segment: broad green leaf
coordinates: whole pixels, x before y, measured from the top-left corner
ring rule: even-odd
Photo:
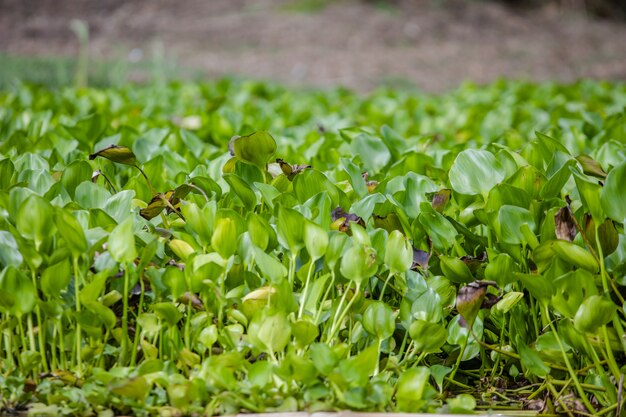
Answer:
[[[34,310],[37,300],[37,292],[31,280],[21,271],[12,266],[9,266],[0,273],[0,311],[6,314],[14,315],[20,317]]]
[[[130,148],[123,146],[115,145],[111,145],[94,153],[89,156],[90,161],[98,157],[102,157],[117,163],[134,166],[137,162],[135,155]]]
[[[137,255],[135,243],[134,226],[133,217],[129,217],[113,229],[108,239],[108,249],[111,256],[115,261],[123,264],[127,264],[133,262]]]
[[[449,172],[449,177],[451,185],[454,191],[463,194],[475,195],[476,194],[485,195],[488,191],[505,178],[505,170],[492,153],[484,150],[467,149],[458,154]]]
[[[236,251],[237,247],[238,232],[235,220],[229,217],[224,217],[217,220],[217,222],[214,227],[214,231],[211,240],[211,245],[222,257],[226,259],[233,255]]]
[[[390,270],[390,272],[395,274],[402,273],[409,269],[412,265],[413,261],[413,250],[408,240],[401,232],[394,230],[390,234],[387,240],[384,261],[386,265]]]
[[[273,137],[268,132],[261,131],[245,136],[236,137],[232,141],[232,148],[235,157],[244,162],[255,165],[264,170],[268,161],[269,161],[276,151],[276,143]]]
[[[341,259],[340,270],[343,276],[344,276],[350,280],[360,283],[375,274],[377,270],[376,257],[375,251],[370,247],[359,244],[353,244],[353,246],[348,249]]]
[[[77,219],[71,214],[68,211],[59,209],[55,213],[54,219],[58,231],[75,258],[87,252],[88,244],[83,229]]]
[[[14,165],[10,159],[7,158],[0,160],[0,190],[8,190],[13,183],[14,179],[14,176],[16,172]]]
[[[375,337],[380,340],[386,339],[392,335],[395,329],[395,321],[391,307],[381,301],[373,301],[366,309],[363,315],[362,323],[366,331]]]
[[[434,323],[422,320],[416,320],[409,326],[409,334],[414,343],[416,350],[420,352],[431,353],[437,353],[445,343],[447,338],[447,330],[441,323]]]
[[[287,274],[287,270],[277,259],[258,248],[253,249],[255,260],[263,276],[269,278],[270,282],[276,284],[282,280]]]
[[[341,158],[341,164],[343,165],[343,169],[348,173],[354,191],[359,198],[362,198],[368,194],[366,183],[358,167],[350,160],[346,158]]]
[[[24,201],[17,212],[16,219],[16,226],[18,230],[24,237],[33,241],[38,251],[42,243],[49,238],[54,231],[53,225],[53,221],[54,210],[51,204],[39,196],[31,196]]]
[[[61,182],[72,198],[74,197],[76,188],[82,182],[91,180],[93,172],[90,164],[85,161],[74,161],[67,166],[64,170],[61,178]]]
[[[388,164],[391,158],[390,152],[382,139],[368,134],[360,134],[353,139],[351,145],[352,154],[359,155],[367,171],[374,173],[378,172]]]
[[[398,410],[404,412],[413,412],[422,409],[428,399],[426,396],[428,391],[429,385],[430,372],[428,368],[424,366],[417,367],[408,369],[402,373],[398,379],[395,394]]]
[[[590,213],[596,224],[601,224],[605,218],[605,214],[602,203],[601,192],[602,187],[600,185],[597,181],[593,181],[572,168],[572,172],[574,173],[574,177],[579,195],[586,211]],[[618,221],[623,221],[623,218]]]
[[[280,310],[265,309],[258,312],[251,321],[248,330],[248,336],[252,345],[261,351],[266,352],[272,355],[281,351],[285,348],[291,337],[291,327],[284,311]]]
[[[257,203],[257,199],[256,195],[250,186],[243,180],[239,177],[233,174],[225,174],[224,178],[231,188],[231,189],[241,200],[243,204],[246,209],[251,210],[255,207]]]
[[[264,251],[274,249],[277,243],[277,239],[275,230],[271,226],[269,222],[263,217],[255,213],[251,213],[248,217],[248,232],[253,243]]]
[[[458,283],[467,283],[473,281],[474,277],[472,273],[466,264],[461,260],[457,258],[450,257],[441,255],[443,256],[439,256],[440,266],[443,273],[446,278],[453,282]]]
[[[517,342],[517,349],[519,353],[522,365],[530,374],[541,377],[545,377],[549,375],[551,370],[542,360],[536,351],[535,351],[529,347],[518,337]]]
[[[314,259],[318,259],[325,255],[329,242],[328,233],[319,226],[314,223],[307,221],[304,227],[304,241],[308,254]]]
[[[23,255],[19,250],[17,242],[14,237],[10,232],[6,231],[0,231],[0,262],[3,266],[7,266],[11,265],[17,267],[21,265],[23,261]]]
[[[536,228],[533,216],[528,209],[514,206],[506,205],[501,207],[498,213],[498,218],[496,230],[502,241],[502,242],[512,244],[524,244],[529,243],[522,230],[523,224],[527,225],[532,232]]]
[[[614,303],[605,297],[598,295],[592,295],[585,299],[578,309],[574,317],[574,325],[576,329],[582,332],[595,333],[599,331],[602,326],[610,322],[614,314],[616,307]]]
[[[41,274],[41,290],[47,297],[52,299],[61,295],[61,291],[66,290],[70,282],[71,277],[69,260],[66,258],[58,262],[47,267]]]
[[[450,248],[454,243],[454,241],[458,233],[452,224],[444,216],[432,210],[430,211],[420,213],[418,218],[419,222],[422,226],[432,241],[437,250],[443,252]]]
[[[277,221],[276,224],[279,237],[282,245],[290,250],[294,254],[298,253],[304,245],[304,232],[305,218],[298,212],[292,209],[281,206],[278,209]]]
[[[600,200],[603,211],[608,217],[617,222],[624,223],[626,216],[626,193],[624,189],[626,182],[626,162],[622,162],[621,164],[615,167],[609,172],[603,187],[600,193]]]

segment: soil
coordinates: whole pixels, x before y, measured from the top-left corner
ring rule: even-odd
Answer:
[[[501,77],[518,79],[572,81],[585,77],[626,81],[626,23],[595,19],[570,6],[576,0],[560,0],[565,6],[548,6],[532,9],[516,9],[494,2],[474,0],[291,0],[133,0],[0,0],[0,51],[18,55],[75,56],[79,45],[68,25],[72,19],[84,19],[90,26],[90,54],[98,57],[135,60],[146,59],[159,44],[167,60],[175,61],[182,67],[195,68],[207,79],[227,74],[278,81],[289,84],[327,87],[340,85],[366,92],[383,83],[411,83],[429,92],[452,89],[467,80],[482,84]]]

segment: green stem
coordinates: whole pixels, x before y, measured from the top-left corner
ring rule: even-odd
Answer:
[[[139,321],[135,319],[135,333],[131,355],[131,366],[135,366],[138,351],[138,347],[140,339],[140,333],[141,333]],[[141,271],[140,273],[139,280],[141,291],[140,295],[139,304],[137,308],[137,316],[142,313],[143,307],[145,288],[143,280],[141,277]],[[108,335],[108,328],[107,333]],[[106,345],[106,339],[105,342]]]
[[[129,265],[124,265],[124,273],[123,296],[123,302],[122,325],[122,335],[121,350],[118,362],[119,366],[125,366],[128,358],[128,314],[129,306],[128,302],[129,294],[129,287],[130,283],[129,276]]]
[[[561,397],[549,380],[546,380],[546,384],[548,388],[554,397],[556,401],[558,401],[561,406],[570,417],[574,417],[573,413],[571,412],[567,406],[563,401]]]
[[[566,365],[567,369],[574,384],[581,400],[589,412],[592,414],[596,411],[595,410],[589,401],[585,392],[581,385],[565,351],[564,345],[563,344],[553,323],[550,321],[549,325],[560,348],[563,359]],[[547,305],[543,305],[543,309],[547,311]]]
[[[468,343],[469,343],[469,339],[472,332],[470,331],[473,329],[469,328],[465,340],[461,347],[460,351],[454,366],[449,377],[450,380],[453,380],[456,373],[459,368],[465,351]]]
[[[382,342],[383,340],[379,338],[377,341],[377,343],[376,348],[377,346],[376,355],[376,360],[375,369],[373,375],[374,376],[378,375],[380,368],[380,358],[381,348]]]
[[[45,338],[45,327],[43,322],[40,308],[38,303],[35,307],[35,313],[37,318],[38,334],[39,351],[41,355],[42,361],[43,370],[48,373],[49,367],[47,361],[47,352]],[[37,283],[36,274],[34,270],[31,270],[31,277],[36,293],[38,288]]]
[[[311,263],[308,270],[307,276],[303,290],[301,295],[299,311],[298,312],[298,319],[302,318],[304,311],[304,307],[312,275],[313,269],[315,265],[315,260],[311,259]]]
[[[390,270],[388,274],[388,276],[384,283],[380,294],[379,301],[382,301],[387,286],[390,280],[393,275]]]
[[[58,321],[58,326],[59,348],[60,352],[59,356],[60,364],[62,369],[68,369],[67,362],[67,361],[64,336],[62,319],[61,317]]]
[[[150,181],[144,171],[136,164],[134,166],[136,167],[144,178],[151,192],[152,196],[156,195],[155,191]]]
[[[297,253],[292,253],[290,260],[288,275],[288,281],[291,287],[293,288],[295,279],[295,266],[297,257]]]
[[[77,374],[79,378],[82,376],[82,343],[81,326],[77,319],[76,324],[75,355],[77,367]],[[78,265],[78,259],[75,255],[73,258],[74,279],[75,301],[75,305],[76,313],[79,314],[81,310],[80,295],[79,289],[82,276]]]
[[[331,290],[333,289],[336,276],[334,270],[331,270],[331,281],[327,287],[323,297],[320,303],[319,307],[315,316],[314,324],[318,326],[322,312],[322,308],[327,300]]]
[[[357,281],[354,294],[346,306],[340,314],[338,319],[333,327],[331,327],[331,330],[327,339],[327,342],[330,343],[332,338],[334,337],[345,317],[349,311],[358,295],[360,288],[361,283]],[[348,292],[352,282],[351,280],[342,298],[342,302],[345,301],[345,296]],[[338,310],[339,313],[339,307]]]
[[[13,331],[4,332],[6,358],[8,362],[10,368],[14,368],[15,364],[13,353]],[[6,314],[4,322],[8,324],[10,321],[10,314]]]

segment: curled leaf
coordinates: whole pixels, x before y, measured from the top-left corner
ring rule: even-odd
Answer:
[[[607,256],[612,253],[617,249],[619,242],[619,235],[614,222],[610,219],[606,219],[602,224],[598,226],[596,235],[596,228],[595,223],[592,217],[586,214],[585,219],[584,234],[588,238],[592,248],[595,250],[597,246],[597,240],[598,240],[604,256]]]
[[[279,158],[275,160],[279,166],[282,172],[290,181],[299,173],[306,169],[311,168],[311,165],[301,164],[290,164]]]
[[[363,219],[355,214],[351,213],[348,213],[340,207],[336,207],[331,213],[331,217],[332,221],[331,228],[338,230],[342,232],[348,232],[350,228],[350,223],[355,222],[365,228],[365,223]]]
[[[472,273],[475,273],[481,265],[482,266],[487,260],[487,256],[486,252],[481,252],[478,256],[474,256],[466,255],[461,257],[460,260],[464,262],[467,267],[469,268]]]
[[[566,206],[559,209],[554,218],[555,222],[555,232],[557,239],[569,241],[569,242],[573,241],[577,233],[576,223],[569,205]]]
[[[174,192],[169,190],[167,193],[161,193],[157,194],[152,198],[147,207],[140,210],[140,215],[145,219],[149,220],[159,215],[168,205],[168,200]]]
[[[602,168],[599,162],[593,159],[587,155],[580,155],[575,158],[580,164],[585,174],[601,178],[606,178],[607,174]]]
[[[413,248],[413,263],[411,269],[414,270],[420,269],[424,271],[428,269],[428,265],[430,257],[430,255],[428,252]]]
[[[451,196],[451,189],[443,189],[433,194],[431,205],[433,209],[441,214],[449,201]]]
[[[137,162],[136,157],[130,148],[123,146],[115,145],[111,145],[88,156],[91,161],[97,157],[102,157],[117,163],[134,166]]]
[[[497,303],[501,297],[497,297],[492,294],[487,295],[487,290],[489,286],[497,286],[496,282],[488,281],[474,281],[461,288],[457,294],[456,305],[458,311],[466,323],[468,328],[472,328],[474,322],[478,313],[481,308],[489,308]]]
[[[245,136],[233,137],[229,143],[229,150],[234,157],[243,162],[255,165],[264,170],[269,159],[274,155],[277,146],[275,140],[268,132],[260,131]]]

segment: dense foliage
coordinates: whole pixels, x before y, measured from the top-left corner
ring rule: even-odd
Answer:
[[[398,91],[380,91],[364,98],[342,90],[326,92],[297,91],[260,83],[223,83],[58,91],[24,85],[0,93],[0,410],[62,415],[163,414],[208,414],[252,411],[349,409],[423,412],[529,408],[581,414],[612,413],[624,404],[621,389],[625,369],[626,219],[626,85],[590,82],[567,86],[501,82],[483,88],[470,85],[438,97]]]

